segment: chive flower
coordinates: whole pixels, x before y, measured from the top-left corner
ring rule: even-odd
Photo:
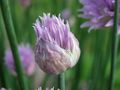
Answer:
[[[33,26],[37,36],[37,39],[35,49],[35,59],[40,68],[45,72],[53,74],[58,74],[68,69],[69,68],[73,67],[77,62],[79,58],[80,54],[79,42],[78,41],[70,30],[68,22],[65,23],[64,20],[61,19],[60,15],[57,17],[53,15],[52,16],[49,14],[44,14],[43,17],[39,17],[34,24],[34,26]]]
[[[83,6],[82,10],[81,8],[80,10],[80,14],[81,12],[80,17],[83,18],[88,19],[88,21],[82,24],[81,27],[81,28],[85,27],[89,27],[89,30],[96,29],[104,27],[109,27],[113,26],[114,12],[114,6],[115,0],[79,0],[80,2]],[[118,32],[120,35],[120,21],[118,24]],[[120,12],[120,6],[119,7],[119,14]],[[119,3],[120,4],[120,0]]]
[[[23,69],[25,73],[25,74],[29,76],[33,74],[35,70],[35,63],[34,54],[32,50],[28,44],[26,45],[22,44],[18,46],[18,49],[19,53],[21,60],[20,58],[22,65]],[[11,49],[8,49],[5,54],[5,63],[8,68],[12,73],[14,75],[16,75],[16,69],[14,63],[14,59],[12,54]]]

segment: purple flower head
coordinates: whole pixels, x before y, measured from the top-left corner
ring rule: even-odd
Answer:
[[[81,25],[82,29],[84,27],[90,27],[90,29],[88,30],[96,29],[104,27],[109,27],[113,26],[114,9],[114,0],[81,0],[79,1],[83,4],[83,8],[79,10],[81,11],[79,12],[83,13],[79,16],[86,19],[89,19],[89,21]],[[119,28],[118,26],[119,30],[119,34],[120,32],[120,21],[119,24]],[[119,14],[120,12],[120,6],[119,7]],[[119,3],[120,4],[120,0]]]
[[[21,61],[23,68],[24,72],[28,75],[32,75],[34,73],[35,65],[34,53],[33,52],[29,45],[24,45],[22,44],[18,46],[19,53],[21,60]],[[5,57],[6,65],[8,68],[12,73],[12,74],[16,75],[16,68],[15,68],[13,56],[11,50],[10,49],[6,51]]]
[[[44,14],[43,17],[38,18],[35,23],[34,26],[35,31],[37,36],[37,40],[35,50],[35,57],[36,61],[42,70],[49,73],[58,74],[61,72],[66,70],[67,68],[72,67],[76,64],[79,58],[80,54],[79,44],[77,39],[75,37],[70,31],[69,25],[68,23],[64,23],[64,20],[61,19],[59,14],[59,17],[53,16],[55,15],[50,16],[50,14]]]
[[[30,5],[31,1],[32,0],[20,0],[21,5],[26,8],[27,7]]]

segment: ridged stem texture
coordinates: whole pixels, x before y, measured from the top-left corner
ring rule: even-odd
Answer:
[[[117,55],[118,43],[118,34],[117,36],[118,28],[118,17],[119,19],[118,14],[118,0],[115,0],[114,9],[114,23],[112,33],[112,46],[111,59],[111,64],[110,77],[109,85],[108,90],[113,90],[114,88],[114,81],[115,67],[115,63],[117,59]]]
[[[16,37],[14,32],[15,30],[14,29],[12,20],[10,11],[9,4],[8,0],[2,0],[0,1],[1,9],[2,13],[6,29],[7,34],[10,44],[13,55],[16,68],[16,70],[18,78],[19,83],[21,90],[29,90],[27,86],[27,84],[25,80],[25,77],[23,72],[22,67],[20,60],[20,55],[19,57],[17,46],[17,42]]]

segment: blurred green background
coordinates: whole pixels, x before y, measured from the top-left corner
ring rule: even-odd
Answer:
[[[94,30],[90,32],[88,32],[88,28],[83,29],[79,27],[81,24],[87,20],[78,17],[79,15],[79,10],[82,6],[79,2],[78,0],[30,0],[29,6],[25,6],[20,3],[20,0],[9,0],[12,16],[13,21],[18,42],[21,43],[30,43],[33,48],[34,48],[36,38],[35,33],[32,27],[35,21],[38,17],[43,15],[43,13],[49,13],[53,14],[58,15],[64,11],[66,9],[70,11],[70,16],[68,20],[71,26],[71,30],[75,35],[78,39],[80,44],[81,52],[80,60],[79,61],[75,67],[65,72],[66,86],[66,90],[107,90],[109,81],[110,68],[111,50],[111,40],[112,28],[103,28],[99,30]],[[55,90],[57,89],[57,76],[44,74],[41,72],[42,73],[37,73],[38,75],[34,75],[30,77],[26,77],[28,78],[29,85],[32,89],[38,87],[42,86],[43,88],[48,87],[50,88],[55,87]],[[113,90],[120,90],[120,45],[119,43],[117,62],[116,60],[115,75],[115,89]],[[7,73],[6,80],[6,82],[9,82],[7,86],[13,90],[19,90],[19,86],[15,77],[10,74],[6,67],[5,68],[5,73]],[[5,49],[9,47],[9,44],[5,33],[0,41],[0,45],[4,40],[5,44]],[[5,29],[1,14],[0,12],[0,26],[3,31],[5,31]],[[4,48],[3,50],[0,46],[0,52],[3,52]],[[4,86],[1,82],[0,87]],[[43,78],[39,78],[39,75],[41,77],[43,74]],[[39,79],[41,80],[39,81],[34,81],[38,79]],[[35,82],[36,83],[31,83],[31,82]],[[1,80],[2,82],[2,77]]]

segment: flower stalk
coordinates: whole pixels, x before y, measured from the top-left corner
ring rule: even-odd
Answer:
[[[59,90],[65,90],[65,77],[64,72],[59,75],[58,76],[58,83],[59,87],[57,87],[61,89]]]
[[[117,35],[118,29],[118,17],[119,19],[118,12],[119,14],[118,7],[118,0],[115,0],[114,9],[115,10],[114,13],[114,21],[112,33],[112,46],[111,59],[111,64],[110,77],[109,85],[108,90],[113,90],[114,86],[114,81],[115,67],[115,63],[117,59],[117,55],[118,41],[118,33]]]
[[[12,20],[10,10],[9,4],[8,0],[1,0],[0,2],[2,14],[3,15],[3,19],[4,21],[7,34],[10,44],[14,59],[15,64],[18,77],[18,79],[21,90],[29,90],[27,86],[27,84],[25,80],[24,74],[22,68],[21,62],[20,61],[20,57],[18,53],[17,44],[17,40],[14,32],[15,30],[14,29]]]
[[[3,31],[2,20],[1,13],[0,15],[0,51],[3,51],[1,52],[0,53],[0,69],[1,75],[0,73],[1,86],[7,88],[8,88],[8,82],[7,84],[6,74],[4,62],[4,55],[5,51],[4,53],[5,49],[4,44],[4,38],[3,40],[4,36]]]

